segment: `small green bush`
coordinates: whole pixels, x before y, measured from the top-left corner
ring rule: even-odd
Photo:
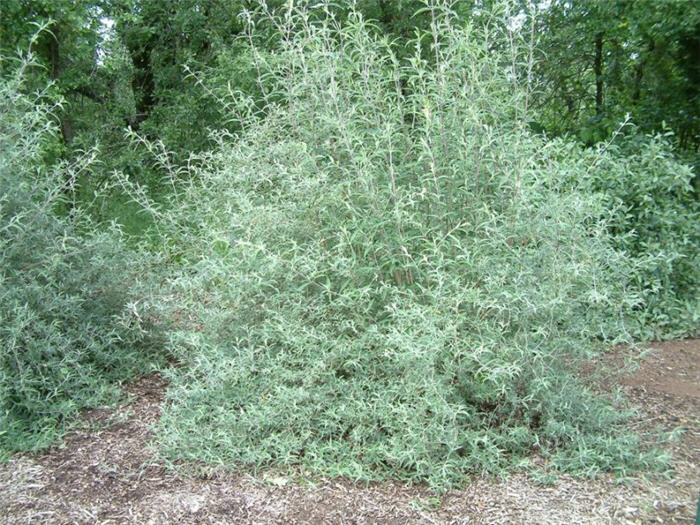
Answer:
[[[613,146],[592,171],[588,183],[592,191],[604,193],[611,207],[619,211],[610,225],[616,247],[628,253],[637,263],[633,284],[638,288],[643,299],[634,312],[634,331],[637,338],[655,339],[697,336],[700,323],[700,208],[692,186],[693,170],[675,157],[668,135],[657,135],[641,138],[632,136]]]
[[[589,474],[659,466],[622,427],[628,411],[591,392],[577,374],[577,364],[601,346],[626,339],[625,318],[641,298],[626,286],[633,273],[631,260],[615,248],[608,228],[618,212],[601,196],[569,182],[583,179],[593,160],[562,142],[546,142],[527,131],[527,96],[513,67],[528,55],[510,47],[505,21],[480,29],[455,26],[448,11],[434,8],[431,32],[418,35],[415,56],[400,64],[389,41],[376,38],[357,14],[340,28],[330,19],[311,22],[306,12],[289,12],[285,23],[294,25],[279,55],[269,62],[262,53],[255,65],[268,88],[264,118],[258,117],[257,101],[238,100],[242,137],[234,142],[224,135],[173,197],[170,210],[158,223],[172,236],[168,256],[183,263],[183,272],[172,284],[180,308],[188,314],[172,337],[181,366],[171,371],[171,384],[158,435],[167,457],[259,466],[303,465],[320,473],[364,479],[387,477],[429,482],[435,488],[454,485],[476,470],[495,472],[538,450],[563,470]]]
[[[0,80],[0,254],[0,454],[5,455],[17,450],[33,450],[46,446],[62,433],[68,419],[81,409],[114,400],[119,392],[115,383],[148,369],[149,365],[162,359],[162,351],[151,349],[155,334],[147,298],[138,273],[147,270],[151,261],[134,253],[127,254],[116,230],[100,233],[95,231],[79,209],[66,203],[74,175],[84,167],[85,158],[70,164],[49,165],[47,152],[54,150],[56,138],[51,107],[42,93],[31,95],[24,92],[23,80],[31,61],[25,61],[9,76]]]

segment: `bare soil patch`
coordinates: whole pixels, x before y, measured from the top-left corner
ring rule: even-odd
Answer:
[[[502,480],[479,478],[463,489],[438,497],[423,487],[391,482],[358,485],[346,480],[319,480],[301,472],[293,478],[272,473],[257,475],[205,471],[200,468],[174,471],[157,462],[149,445],[151,424],[157,420],[166,384],[156,373],[127,386],[131,400],[115,409],[95,410],[85,413],[79,424],[62,445],[38,455],[18,455],[0,466],[0,523],[136,523],[140,524],[203,523],[438,523],[443,524],[529,523],[693,523],[700,481],[700,339],[654,344],[656,351],[635,375],[623,380],[624,388],[640,409],[639,426],[658,425],[666,430],[685,429],[678,440],[667,445],[674,456],[672,477],[639,477],[622,484],[607,475],[594,480],[577,480],[563,475],[552,485],[541,486],[521,473]]]

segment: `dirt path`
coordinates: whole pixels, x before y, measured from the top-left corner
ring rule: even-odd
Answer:
[[[0,523],[136,523],[140,524],[205,523],[451,523],[523,523],[693,523],[700,481],[700,339],[655,345],[659,352],[650,358],[636,375],[625,380],[625,388],[641,408],[640,425],[655,423],[669,430],[682,426],[687,428],[680,440],[668,446],[675,456],[673,479],[635,480],[623,486],[607,476],[591,482],[562,477],[552,486],[541,486],[519,474],[502,481],[478,479],[466,489],[437,498],[424,488],[395,483],[357,485],[344,481],[314,480],[301,474],[295,480],[273,475],[192,474],[180,475],[156,463],[148,446],[150,425],[157,419],[165,383],[155,374],[128,386],[133,400],[115,410],[87,412],[79,429],[72,433],[61,447],[40,455],[21,455],[0,466]]]

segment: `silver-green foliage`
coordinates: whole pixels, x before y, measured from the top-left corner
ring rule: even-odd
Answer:
[[[539,161],[543,164],[552,163],[550,154],[568,163],[569,169],[563,174],[575,186],[590,194],[598,195],[612,212],[608,222],[608,229],[614,247],[628,256],[631,270],[628,289],[640,299],[629,312],[628,329],[636,340],[652,340],[697,336],[700,323],[700,263],[698,257],[700,242],[700,208],[692,186],[693,171],[691,167],[683,163],[674,152],[668,135],[643,135],[632,133],[620,134],[607,143],[584,149],[573,143],[549,150]]]
[[[602,469],[621,471],[647,464],[635,438],[619,429],[627,413],[593,394],[575,374],[577,365],[604,341],[625,337],[624,315],[639,299],[626,291],[628,260],[611,246],[606,220],[611,214],[602,199],[570,187],[568,170],[586,175],[587,165],[555,156],[550,149],[567,147],[534,137],[526,130],[528,95],[520,83],[519,67],[527,58],[500,23],[481,29],[455,26],[447,10],[434,9],[432,27],[408,64],[398,64],[391,43],[375,37],[359,17],[339,28],[330,19],[312,24],[303,12],[290,13],[285,23],[293,25],[281,55],[259,55],[257,65],[269,104],[261,120],[243,98],[236,104],[245,132],[239,141],[223,137],[173,199],[174,213],[161,222],[173,234],[172,253],[186,266],[173,293],[184,305],[179,331],[173,338],[182,365],[172,371],[172,385],[160,426],[160,441],[168,457],[256,465],[304,465],[322,473],[367,479],[388,476],[429,482],[436,488],[460,482],[470,471],[496,471],[538,449],[561,469],[592,474]]]
[[[89,160],[89,156],[70,164],[49,165],[50,153],[56,146],[56,131],[52,112],[55,107],[45,93],[27,94],[24,80],[33,63],[27,59],[0,81],[0,265],[0,455],[17,450],[37,449],[46,446],[62,432],[68,419],[80,409],[115,399],[119,392],[112,382],[124,379],[159,359],[146,345],[152,337],[149,320],[136,277],[137,265],[149,263],[146,258],[125,254],[117,232],[96,233],[77,207],[70,209],[64,201],[73,178]]]
[[[674,155],[669,136],[657,135],[642,138],[632,137],[611,148],[604,161],[598,163],[592,177],[587,182],[593,191],[601,192],[618,211],[611,225],[616,247],[626,252],[637,261],[634,282],[643,299],[634,312],[634,332],[638,338],[651,339],[697,336],[700,327],[700,205],[692,186],[693,170]]]

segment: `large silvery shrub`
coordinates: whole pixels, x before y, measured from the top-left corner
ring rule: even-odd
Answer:
[[[187,268],[174,286],[191,317],[174,336],[182,366],[172,371],[172,386],[161,424],[161,444],[168,457],[254,465],[304,465],[322,473],[366,479],[385,476],[428,481],[436,487],[459,482],[469,471],[496,471],[537,449],[560,469],[592,474],[601,469],[624,471],[647,461],[631,436],[619,430],[625,412],[593,395],[574,374],[578,362],[605,341],[625,338],[624,316],[639,298],[627,292],[628,260],[611,246],[606,222],[611,213],[603,199],[571,187],[566,171],[588,167],[550,153],[562,143],[547,143],[526,131],[528,97],[514,68],[527,54],[504,50],[510,38],[504,22],[480,29],[454,26],[449,11],[434,9],[431,32],[419,36],[413,60],[399,64],[388,41],[377,39],[358,16],[340,28],[331,20],[292,11],[282,23],[294,25],[279,56],[259,55],[257,64],[268,102],[263,119],[243,98],[236,105],[245,133],[235,142],[224,136],[172,201],[176,213],[161,219],[172,235],[171,254]]]
[[[126,255],[117,231],[97,233],[76,205],[72,207],[67,202],[72,181],[89,160],[89,156],[70,164],[50,162],[57,141],[52,112],[55,107],[45,93],[27,93],[24,80],[32,64],[29,59],[0,81],[0,274],[0,453],[41,448],[60,435],[69,419],[82,408],[96,405],[117,397],[119,392],[114,383],[146,369],[160,358],[149,346],[153,335],[151,318],[136,276],[149,261],[135,254]]]

